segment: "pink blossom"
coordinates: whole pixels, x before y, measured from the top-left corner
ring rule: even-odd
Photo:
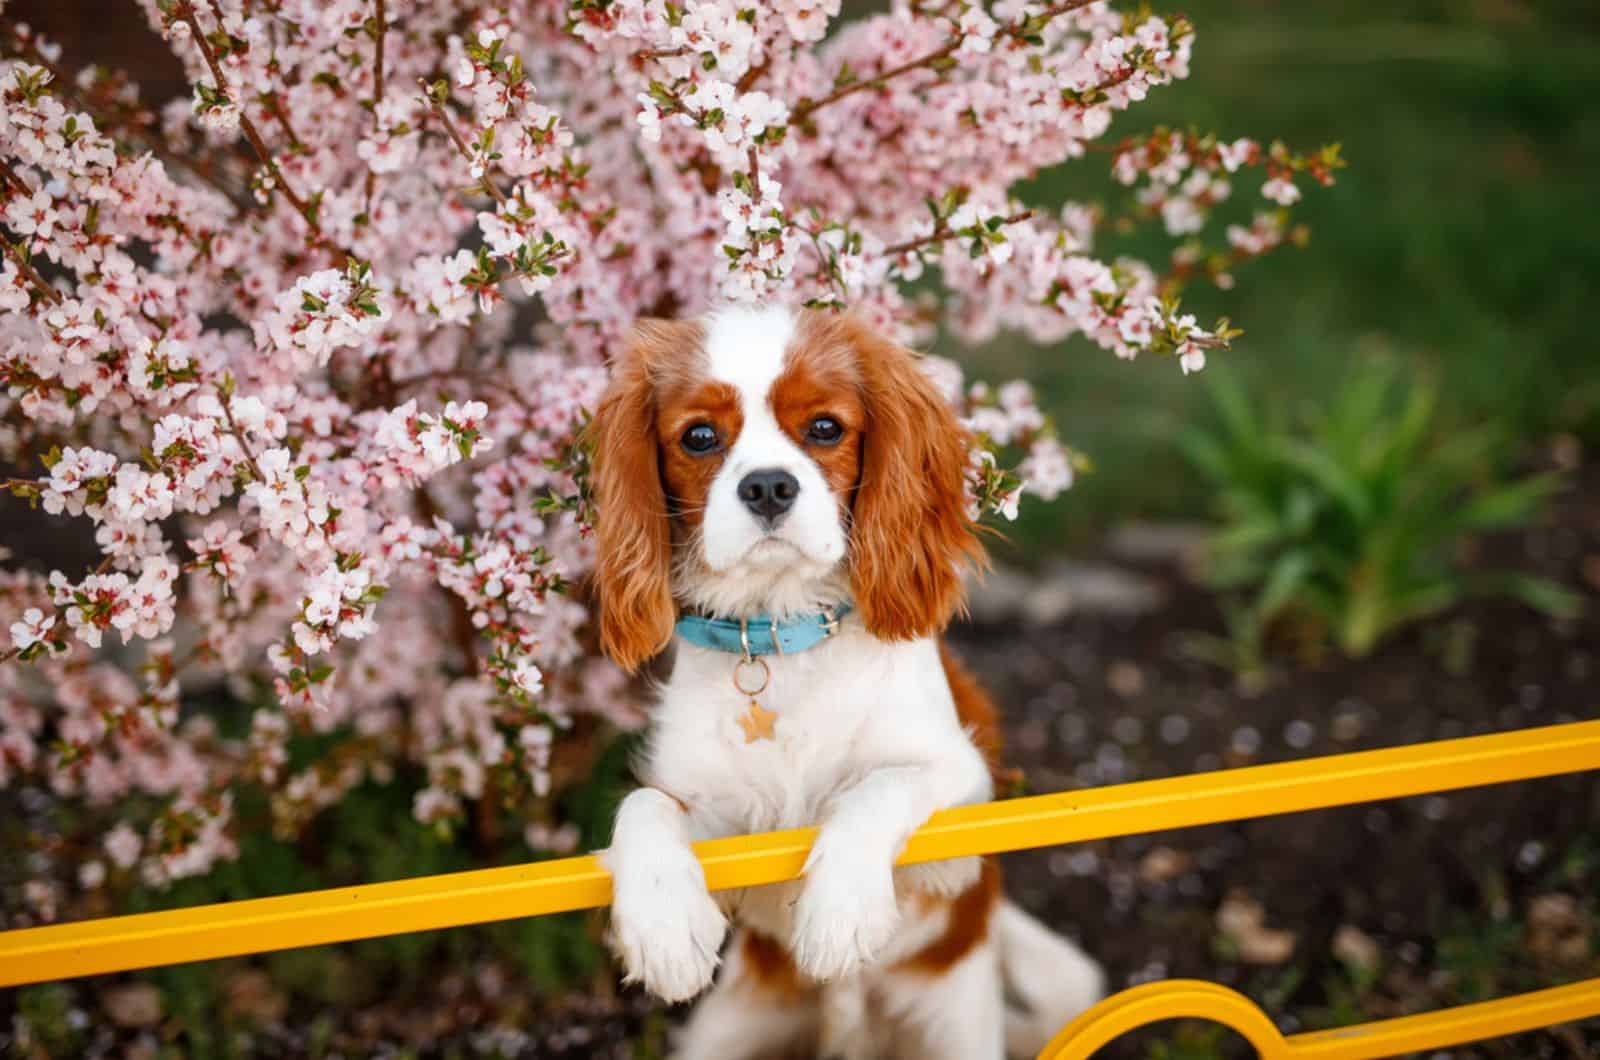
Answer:
[[[0,571],[0,622],[37,680],[8,682],[0,699],[0,787],[29,783],[70,802],[90,833],[60,846],[161,887],[235,856],[231,798],[247,784],[263,789],[276,833],[289,838],[358,783],[393,783],[427,770],[412,807],[419,821],[446,828],[474,797],[510,798],[531,823],[529,844],[558,849],[574,840],[555,816],[549,756],[573,715],[588,711],[629,727],[642,717],[620,670],[589,654],[591,613],[565,589],[594,566],[580,431],[606,383],[607,357],[640,315],[694,315],[725,299],[848,307],[898,341],[926,345],[941,331],[974,342],[1008,332],[1050,346],[1076,337],[1121,359],[1171,354],[1191,373],[1224,341],[1166,298],[1170,275],[1263,254],[1285,242],[1299,175],[1327,181],[1329,158],[1165,128],[1118,143],[1109,173],[1182,246],[1174,261],[1112,260],[1096,247],[1105,212],[1088,202],[1028,212],[1014,189],[1064,162],[1095,167],[1115,116],[1187,76],[1195,35],[1188,21],[1094,4],[1046,17],[1032,4],[903,5],[839,23],[840,0],[614,0],[600,7],[515,1],[482,10],[428,0],[388,7],[381,92],[365,3],[261,4],[214,0],[183,19],[145,3],[190,86],[179,98],[151,100],[98,66],[59,86],[41,66],[0,59],[0,149],[15,177],[0,183],[0,226],[47,283],[6,254],[0,261],[0,447],[15,472],[11,491],[91,530],[99,558],[70,572]],[[972,511],[1015,518],[1023,496],[1055,497],[1080,467],[1026,384],[976,385],[950,360],[928,357],[923,366],[976,436],[967,470]],[[1256,166],[1272,209],[1222,232],[1220,254],[1200,252],[1236,172]],[[179,707],[200,693],[253,705],[243,735]],[[344,750],[290,766],[289,744],[305,730]],[[156,118],[131,139],[127,120],[99,121],[103,100]],[[44,856],[58,881],[80,877],[63,852]]]
[[[46,615],[38,608],[29,608],[24,612],[21,620],[11,624],[9,631],[13,646],[19,651],[26,651],[35,645],[45,641],[57,621],[54,615]]]
[[[1301,193],[1294,183],[1286,177],[1274,177],[1262,185],[1262,195],[1282,206],[1290,206],[1299,201]]]

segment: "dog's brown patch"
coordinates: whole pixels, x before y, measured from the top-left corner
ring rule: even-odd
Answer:
[[[704,373],[703,326],[690,322],[641,321],[614,359],[612,380],[586,433],[593,450],[598,558],[594,581],[598,589],[602,648],[612,658],[630,672],[663,648],[670,638],[676,611],[670,590],[671,524],[662,480],[657,439],[658,396],[665,392],[680,392]]]
[[[727,382],[703,381],[675,390],[658,392],[655,439],[660,453],[661,471],[673,515],[680,521],[679,531],[692,532],[702,524],[711,484],[742,429],[743,417],[738,391]],[[688,429],[699,424],[710,425],[718,434],[720,446],[715,452],[700,454],[684,450],[680,440]]]
[[[983,551],[967,506],[965,486],[969,439],[951,407],[917,363],[915,355],[848,316],[836,322],[841,338],[853,350],[868,427],[862,444],[860,481],[852,507],[850,570],[855,597],[867,630],[883,640],[906,640],[941,633],[964,600],[962,570],[983,564]]]
[[[894,970],[934,975],[942,974],[969,954],[988,937],[990,920],[1001,893],[1001,873],[997,862],[991,858],[984,858],[979,879],[969,889],[953,899],[938,899],[924,898],[924,902],[941,901],[948,903],[948,922],[940,937],[916,953],[895,964]]]
[[[859,376],[853,352],[834,315],[808,311],[800,317],[795,337],[786,353],[784,369],[772,385],[767,399],[781,430],[819,466],[842,511],[848,511],[860,474],[863,431],[867,427],[864,403],[858,390]],[[808,437],[809,427],[820,417],[833,418],[843,429],[843,436],[834,444],[821,444]]]
[[[816,987],[803,979],[784,946],[772,937],[750,929],[744,929],[741,933],[739,948],[742,972],[752,981],[768,991],[785,997],[798,999],[814,991]]]

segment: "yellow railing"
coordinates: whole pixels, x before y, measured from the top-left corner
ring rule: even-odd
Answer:
[[[1590,770],[1600,768],[1600,720],[1004,801],[941,811],[910,839],[900,863],[995,853],[1258,817]],[[610,899],[610,877],[591,856],[176,910],[0,932],[0,987],[602,906]],[[1182,980],[1147,984],[1109,997],[1068,1025],[1046,1049],[1040,1060],[1080,1060],[1124,1032],[1152,1022],[1187,1017],[1221,1022],[1240,1032],[1266,1060],[1362,1060],[1469,1042],[1600,1015],[1600,978],[1549,990],[1416,1016],[1285,1038],[1253,1002],[1218,985]],[[803,829],[701,842],[696,847],[712,890],[760,885],[798,878],[816,831]]]

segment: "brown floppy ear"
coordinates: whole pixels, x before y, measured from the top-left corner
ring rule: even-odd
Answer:
[[[647,320],[636,325],[620,355],[613,361],[611,381],[586,432],[592,451],[592,482],[598,555],[595,576],[599,609],[601,649],[630,673],[659,652],[670,639],[676,615],[670,586],[671,528],[659,463],[655,425],[656,407],[652,363],[661,350],[674,343],[677,329],[693,326]]]
[[[921,369],[914,354],[880,336],[861,322],[848,318],[841,323],[857,354],[866,419],[860,482],[853,506],[850,561],[853,591],[868,630],[884,640],[911,639],[940,632],[964,602],[963,572],[984,562],[983,552],[967,507],[965,484],[969,440],[950,406]]]

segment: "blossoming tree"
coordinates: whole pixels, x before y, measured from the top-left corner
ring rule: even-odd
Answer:
[[[94,830],[37,852],[28,891],[36,916],[48,917],[65,887],[136,878],[158,886],[235,854],[234,795],[246,784],[269,793],[273,828],[287,838],[361,781],[391,782],[404,762],[427,775],[413,798],[417,818],[447,826],[471,804],[510,807],[535,848],[571,844],[550,807],[552,761],[566,731],[594,713],[629,723],[625,682],[591,654],[578,582],[590,562],[579,429],[605,378],[604,354],[636,317],[693,313],[719,300],[777,299],[854,308],[907,342],[925,342],[940,323],[971,342],[1010,328],[1044,344],[1078,335],[1120,357],[1168,354],[1188,373],[1235,333],[1181,313],[1173,294],[1193,276],[1229,285],[1233,265],[1284,242],[1301,183],[1329,180],[1339,158],[1170,129],[1107,143],[1112,117],[1187,72],[1195,29],[1182,17],[1130,16],[1102,2],[893,2],[890,12],[840,23],[839,0],[473,0],[139,0],[144,17],[183,63],[193,96],[149,108],[126,77],[103,67],[61,70],[59,50],[23,25],[7,22],[0,72],[0,459],[11,465],[9,519],[27,502],[91,525],[100,558],[89,570],[0,573],[0,788],[33,784],[82,807]],[[1022,491],[1049,498],[1070,484],[1074,465],[1022,383],[969,385],[950,361],[927,362],[982,441],[971,466],[972,504],[1011,515]],[[1098,208],[1025,209],[1010,189],[1043,169],[1099,151],[1145,213],[1179,239],[1169,263],[1097,258]],[[1255,173],[1263,208],[1210,249],[1202,240],[1211,210],[1246,172]],[[222,694],[251,708],[247,735],[227,735],[192,702]],[[317,753],[291,753],[291,737],[309,732]]]

